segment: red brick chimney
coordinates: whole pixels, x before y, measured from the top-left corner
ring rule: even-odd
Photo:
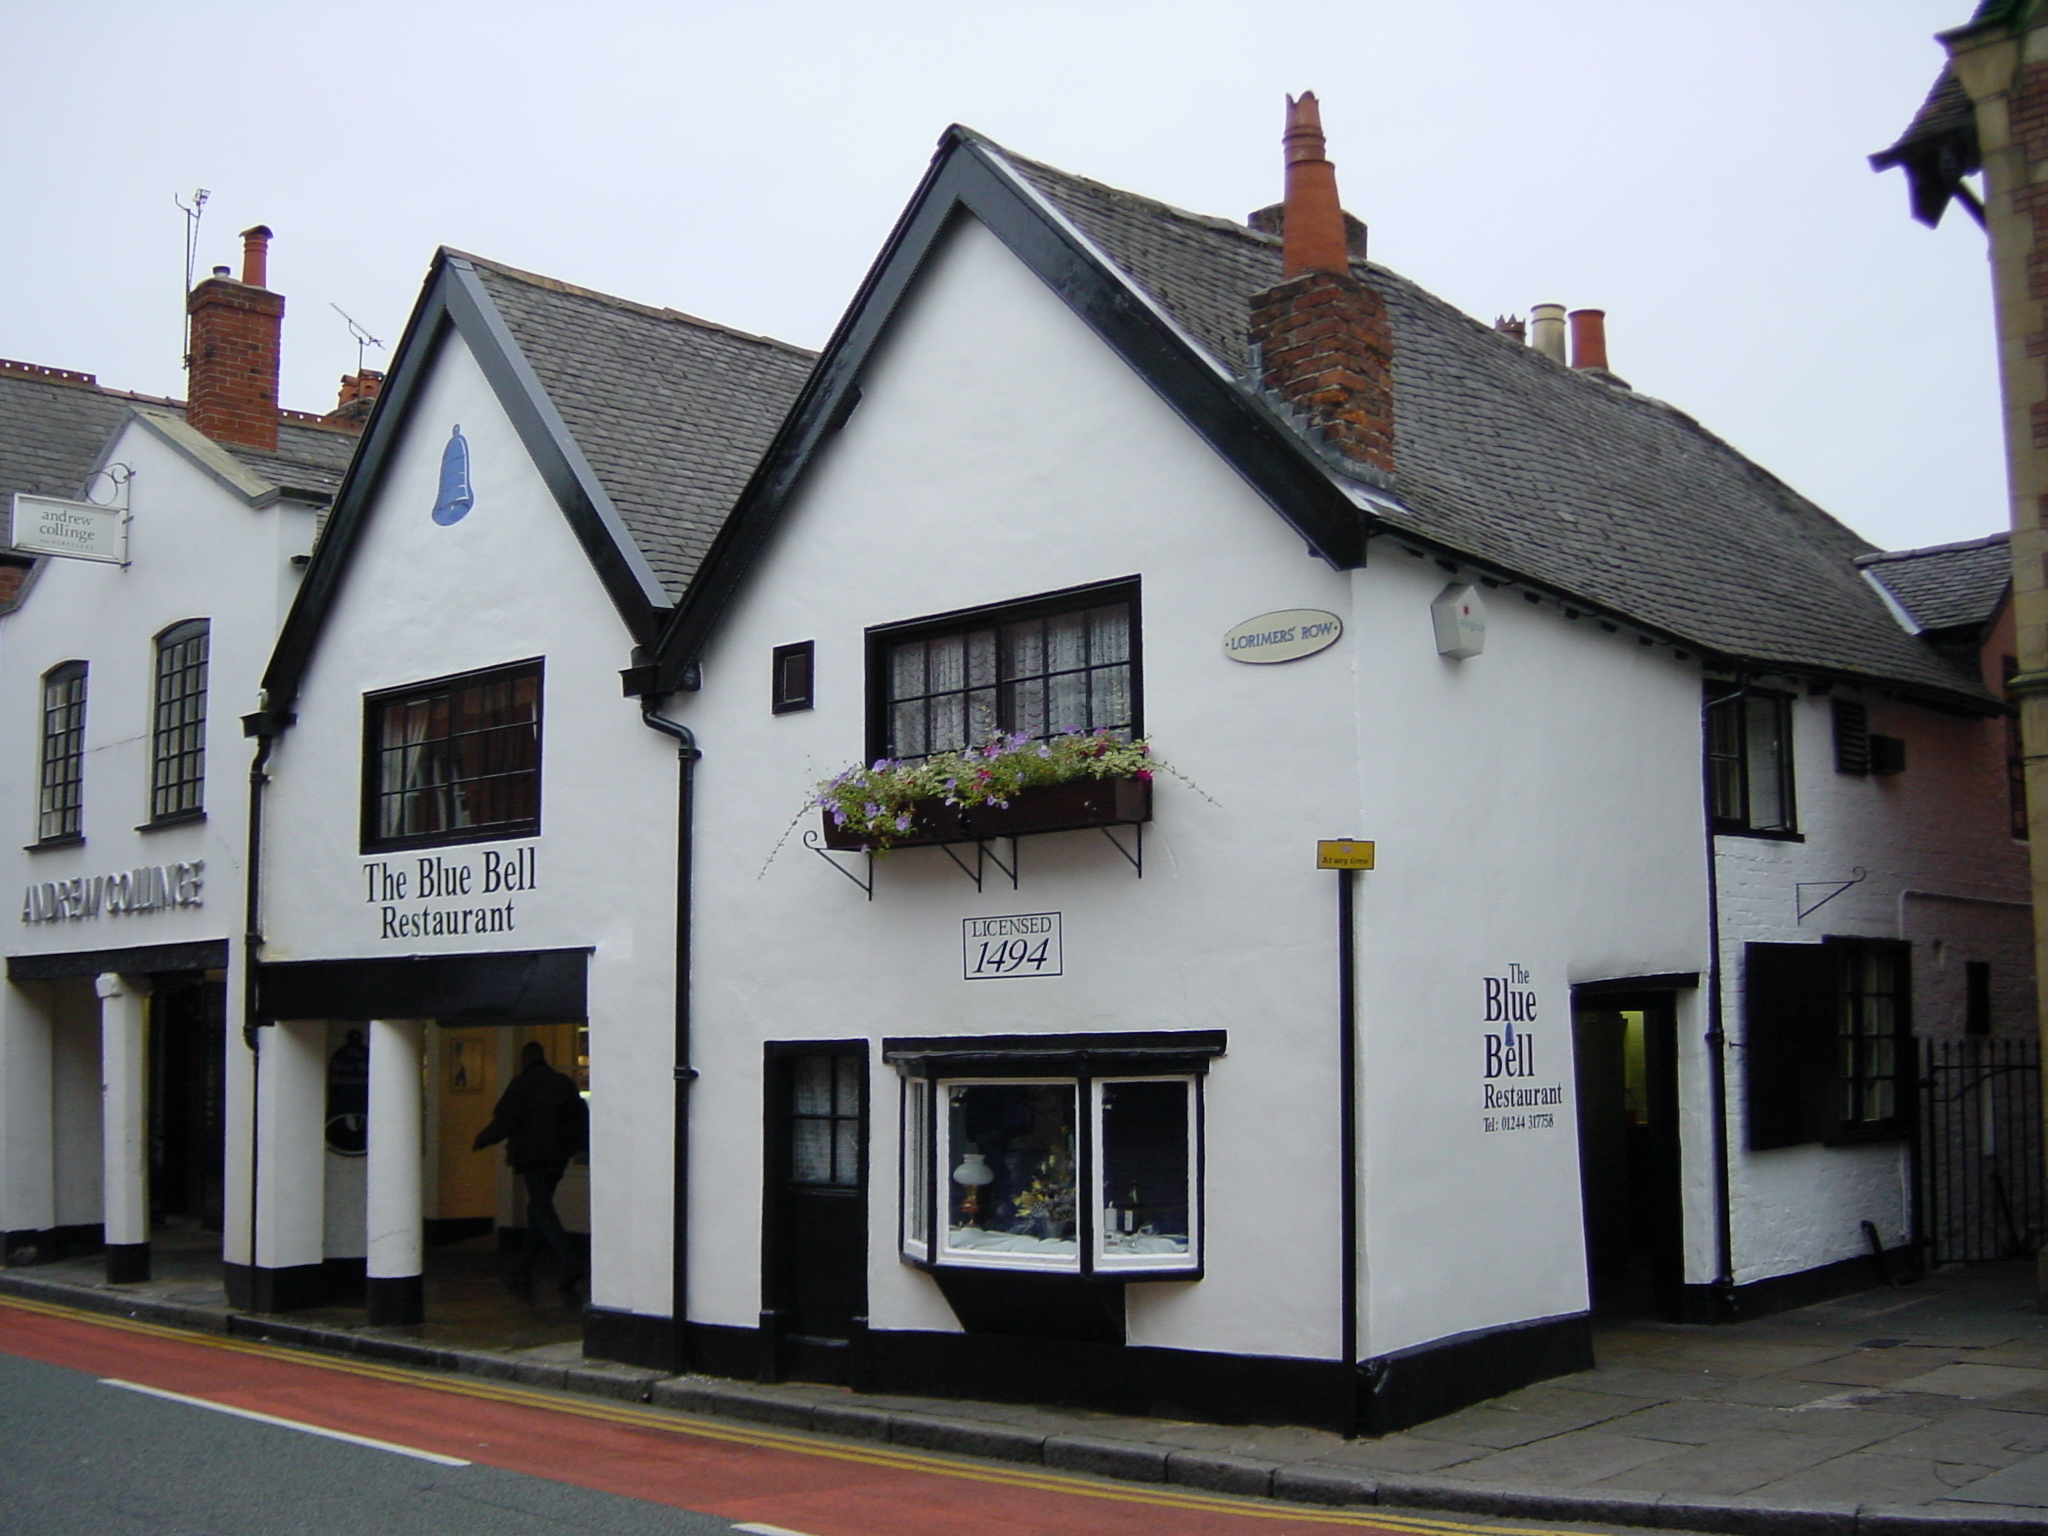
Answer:
[[[1356,462],[1391,474],[1394,462],[1391,331],[1382,297],[1351,274],[1346,217],[1339,200],[1333,165],[1327,160],[1316,97],[1308,92],[1289,100],[1286,133],[1286,198],[1282,220],[1282,283],[1252,297],[1250,334],[1262,383],[1299,414],[1333,450]]]
[[[267,247],[273,232],[258,225],[244,232],[244,268],[238,283],[221,268],[194,288],[188,300],[189,332],[187,420],[195,429],[222,444],[269,450],[277,448],[280,339],[285,300],[267,289]]]

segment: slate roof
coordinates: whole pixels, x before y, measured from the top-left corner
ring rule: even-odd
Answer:
[[[0,504],[17,492],[65,498],[76,498],[111,437],[133,406],[142,405],[183,413],[182,402],[101,387],[91,375],[10,363],[0,364]],[[311,500],[332,496],[357,445],[355,436],[287,421],[280,423],[278,451],[269,453],[223,445],[232,456],[269,482]]]
[[[1976,540],[1859,557],[1858,566],[1880,581],[1923,630],[1936,631],[1981,627],[1993,621],[2012,584],[2008,533],[2000,533]]]
[[[1876,548],[1672,406],[1584,376],[1492,330],[1383,266],[1357,261],[1352,271],[1385,296],[1394,338],[1395,510],[1375,512],[1391,530],[1692,644],[1719,659],[1752,665],[1875,678],[1984,702],[1982,683],[1904,631],[1855,564]],[[1231,221],[1193,214],[1012,155],[984,138],[962,133],[1075,227],[1131,284],[1188,333],[1217,366],[1248,388],[1248,299],[1279,279],[1279,242]]]
[[[497,310],[672,602],[680,596],[811,371],[816,354],[778,341],[726,328],[674,310],[642,305],[462,254],[477,273]]]

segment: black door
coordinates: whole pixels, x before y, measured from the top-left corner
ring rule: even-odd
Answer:
[[[1674,998],[1668,991],[1575,997],[1574,1020],[1578,1122],[1587,1267],[1594,1311],[1607,1316],[1679,1318],[1682,1301],[1682,1236]]]
[[[150,1001],[150,1189],[152,1221],[218,1232],[223,1225],[224,1101],[224,986],[195,976],[165,977],[157,978]]]
[[[767,1175],[764,1270],[764,1330],[772,1358],[763,1363],[770,1377],[841,1383],[853,1381],[853,1343],[865,1327],[867,1238],[866,1201],[866,1046],[860,1042],[770,1046],[767,1064]]]

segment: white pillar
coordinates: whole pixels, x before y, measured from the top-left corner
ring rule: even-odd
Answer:
[[[423,1320],[422,1079],[423,1022],[416,1020],[372,1020],[369,1024],[370,1063],[367,1169],[367,1262],[369,1322],[400,1326]]]
[[[107,1279],[113,1284],[144,1280],[150,1277],[150,1223],[148,1173],[148,1091],[147,1064],[149,980],[142,976],[99,974],[95,986],[100,1003],[102,1113],[103,1213]]]
[[[258,1312],[282,1311],[327,1301],[329,1286],[323,1264],[324,1138],[327,1051],[325,1021],[281,1021],[258,1030],[256,1101],[256,1241],[246,1298],[236,1300]]]
[[[47,982],[27,986],[0,980],[0,1238],[6,1263],[47,1261],[55,1225],[53,1031],[52,1003]]]

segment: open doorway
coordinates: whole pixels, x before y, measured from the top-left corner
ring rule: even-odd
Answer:
[[[1593,1311],[1599,1316],[1679,1319],[1682,1294],[1682,1237],[1674,994],[1668,991],[1587,993],[1575,992],[1573,1021],[1586,1262]]]
[[[220,1233],[224,1214],[225,1067],[224,983],[217,977],[192,973],[156,977],[150,999],[148,1118],[149,1190],[152,1228],[197,1233]]]

